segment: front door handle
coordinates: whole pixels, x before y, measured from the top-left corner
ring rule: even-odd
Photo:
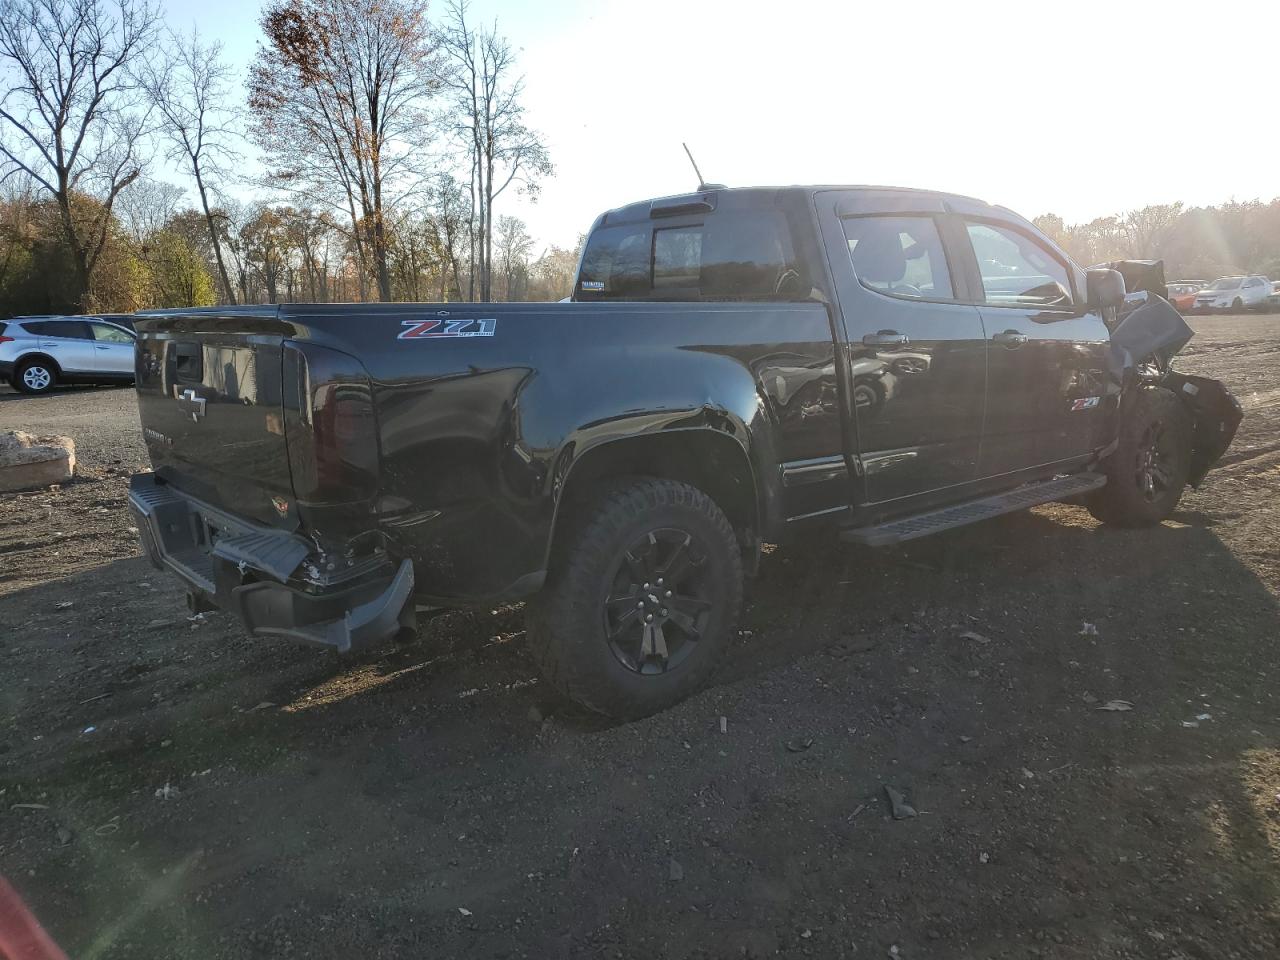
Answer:
[[[862,341],[864,345],[875,346],[906,345],[910,343],[909,337],[892,330],[881,330],[876,333],[864,335]]]
[[[995,342],[1003,343],[1009,346],[1019,346],[1026,343],[1028,339],[1027,335],[1015,330],[1010,329],[993,335],[992,340]]]

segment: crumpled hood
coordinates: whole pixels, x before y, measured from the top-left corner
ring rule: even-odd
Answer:
[[[1154,357],[1162,367],[1167,367],[1172,358],[1193,338],[1194,333],[1180,313],[1165,299],[1144,290],[1128,295],[1123,306],[1119,308],[1116,323],[1111,332],[1112,360],[1115,372],[1122,374]]]

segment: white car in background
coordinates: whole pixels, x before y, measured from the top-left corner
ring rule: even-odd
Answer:
[[[47,393],[60,383],[133,383],[134,377],[135,333],[125,326],[93,317],[48,316],[44,317],[20,317],[0,322],[0,380],[8,380],[19,391],[31,394]]]
[[[1272,294],[1272,284],[1266,277],[1251,275],[1219,278],[1200,291],[1195,298],[1194,307],[1198,310],[1238,310],[1252,308],[1261,304]]]

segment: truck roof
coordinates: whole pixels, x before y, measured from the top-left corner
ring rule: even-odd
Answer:
[[[828,191],[843,191],[873,195],[909,194],[915,196],[937,199],[940,209],[975,214],[998,212],[1003,216],[1012,216],[1019,220],[1025,219],[1007,208],[991,204],[976,198],[960,194],[927,189],[880,185],[823,184],[811,185],[725,187],[717,185],[705,185],[705,189],[692,192],[642,200],[611,209],[602,214],[596,224],[629,222],[635,220],[649,219],[655,206],[675,208],[715,199],[735,200],[745,205],[757,203],[775,203],[789,198],[808,200],[815,194]]]

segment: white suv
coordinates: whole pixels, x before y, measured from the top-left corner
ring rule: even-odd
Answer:
[[[1263,276],[1237,276],[1220,278],[1202,289],[1195,298],[1194,307],[1199,310],[1239,310],[1253,307],[1260,304],[1270,296],[1272,291],[1271,283]]]
[[[46,393],[59,383],[133,383],[135,334],[126,327],[94,317],[20,317],[7,321],[0,321],[0,380],[8,380],[17,389],[26,393]]]

